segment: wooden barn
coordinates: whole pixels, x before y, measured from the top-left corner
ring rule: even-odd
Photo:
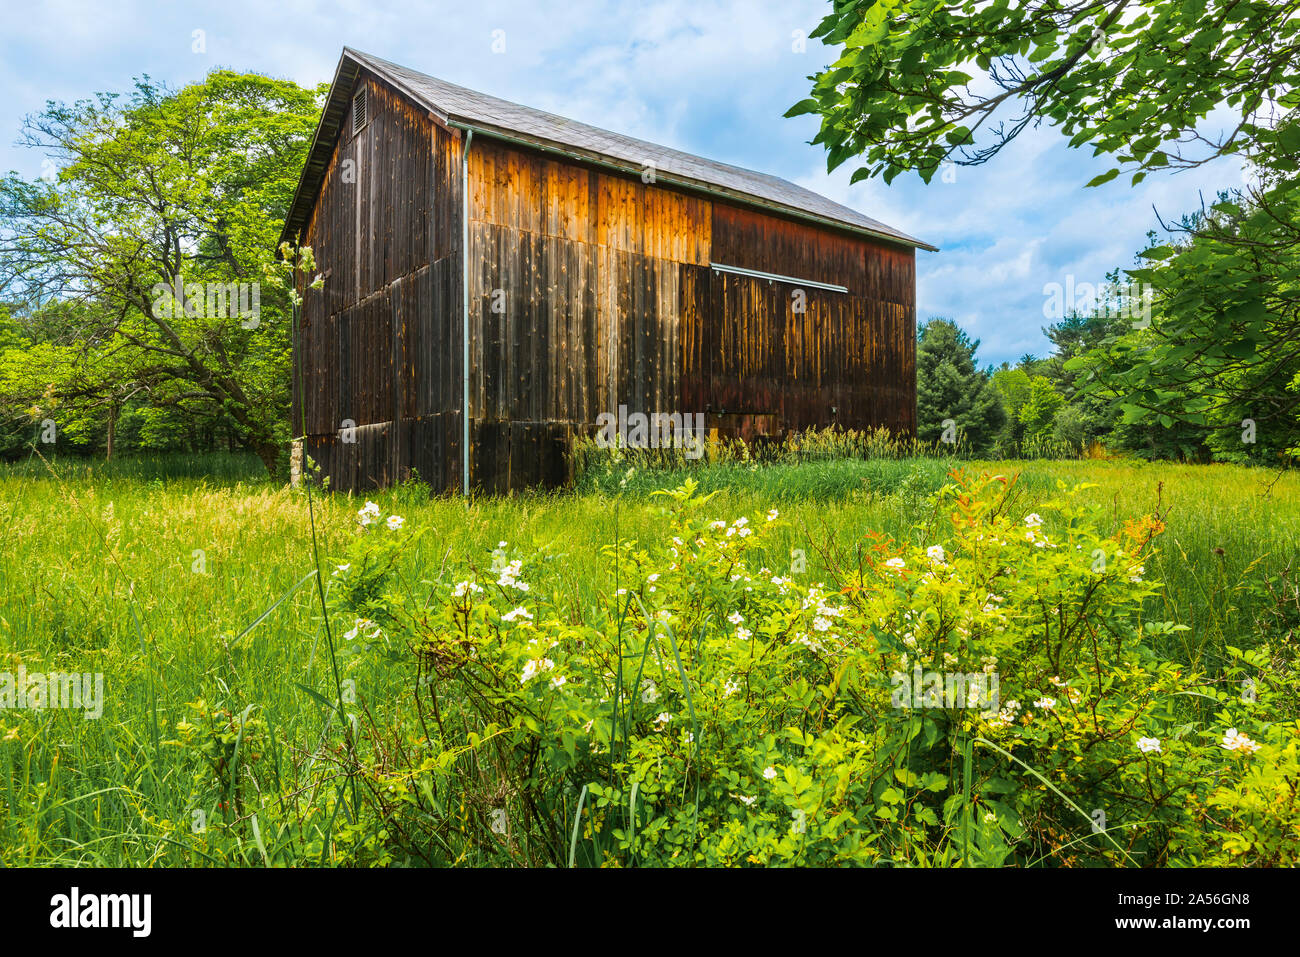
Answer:
[[[345,48],[282,237],[312,247],[324,288],[306,291],[296,358],[304,377],[304,447],[338,490],[365,490],[417,475],[438,489],[506,490],[564,481],[573,436],[593,433],[601,412],[704,413],[707,430],[748,437],[819,427],[915,429],[915,249],[934,247],[783,179],[704,159],[487,96]]]

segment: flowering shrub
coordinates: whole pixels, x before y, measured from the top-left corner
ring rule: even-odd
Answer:
[[[1186,831],[1179,835],[1178,864],[1234,866],[1295,866],[1300,860],[1300,722],[1295,717],[1300,700],[1300,676],[1270,656],[1268,645],[1249,650],[1227,646],[1230,661],[1219,684],[1202,690],[1221,708],[1215,716],[1215,730],[1204,731],[1205,752],[1216,753],[1206,776],[1217,787],[1199,790],[1193,799]]]
[[[1300,722],[1273,725],[1267,741],[1260,743],[1244,737],[1235,729],[1230,729],[1221,744],[1224,749],[1236,752],[1242,771],[1239,778],[1213,792],[1204,803],[1200,826],[1223,836],[1221,845],[1210,849],[1207,863],[1218,866],[1294,866],[1300,859]]]
[[[265,722],[254,714],[254,706],[248,706],[242,714],[235,714],[223,708],[211,706],[203,700],[187,703],[192,719],[180,719],[175,726],[176,738],[165,743],[188,749],[203,760],[194,775],[194,803],[201,808],[210,803],[226,821],[240,818],[245,798],[246,782],[241,780],[240,768],[248,769],[260,761],[266,729]]]
[[[1155,654],[1152,641],[1183,626],[1142,620],[1142,603],[1157,587],[1144,580],[1144,557],[1159,523],[1133,523],[1114,539],[1101,534],[1096,517],[1074,504],[1065,490],[1034,513],[1016,514],[1005,481],[988,477],[972,483],[949,485],[936,502],[948,520],[948,544],[913,549],[875,564],[852,585],[861,599],[864,627],[880,651],[879,674],[918,668],[928,672],[997,675],[997,701],[987,708],[925,708],[891,733],[888,749],[911,776],[949,770],[962,781],[929,800],[949,830],[941,859],[994,864],[1053,859],[1065,864],[1088,855],[1151,863],[1162,855],[1180,809],[1179,792],[1191,783],[1181,774],[1152,774],[1151,761],[1156,742],[1178,715],[1174,696],[1193,685],[1178,667]]]
[[[807,582],[771,544],[779,512],[718,519],[692,483],[663,494],[664,538],[608,546],[619,580],[601,607],[584,607],[561,589],[549,554],[521,552],[504,540],[480,561],[449,563],[417,589],[394,580],[396,557],[413,533],[367,504],[358,517],[364,531],[331,581],[331,599],[351,628],[343,634],[356,662],[374,662],[378,650],[416,663],[416,714],[407,717],[402,742],[374,740],[361,772],[390,842],[417,858],[486,863],[635,865],[1164,863],[1194,833],[1191,808],[1242,809],[1279,784],[1251,776],[1261,703],[1236,700],[1161,655],[1161,642],[1184,626],[1145,618],[1143,608],[1158,589],[1144,574],[1160,521],[1143,518],[1108,536],[1098,515],[1075,504],[1069,489],[1025,514],[1005,479],[956,475],[932,500],[934,518],[909,543],[867,537],[851,569]]]

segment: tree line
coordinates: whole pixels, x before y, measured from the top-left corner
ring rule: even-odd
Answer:
[[[292,367],[290,291],[283,271],[272,268],[276,244],[327,90],[218,69],[201,82],[174,91],[143,77],[128,95],[102,94],[70,105],[53,102],[24,121],[20,141],[46,156],[45,174],[31,181],[12,172],[0,181],[0,456],[15,457],[32,446],[109,454],[125,451],[241,449],[256,454],[274,476],[284,468]]]
[[[818,113],[829,169],[859,159],[853,179],[916,172],[927,181],[946,164],[989,163],[1023,128],[1045,123],[1116,164],[1087,185],[1193,167],[1231,155],[1253,170],[1252,180],[1185,215],[1116,276],[1150,291],[1150,320],[1137,324],[1104,308],[1068,314],[1045,330],[1054,352],[997,368],[978,368],[975,343],[948,321],[929,321],[918,331],[919,437],[939,441],[950,426],[978,454],[1073,454],[1099,448],[1196,461],[1288,462],[1300,451],[1300,81],[1300,0],[1127,0],[1065,5],[1047,0],[838,0],[813,34],[839,50],[840,58],[810,78],[812,93],[788,114]],[[220,69],[178,90],[141,78],[126,95],[105,93],[71,104],[53,103],[24,121],[19,140],[47,158],[41,178],[0,178],[0,458],[17,458],[35,445],[109,456],[128,451],[241,449],[256,454],[274,476],[285,465],[292,375],[292,295],[286,271],[272,268],[276,242],[328,89]],[[1212,136],[1210,115],[1230,121]],[[239,292],[255,285],[257,306]]]

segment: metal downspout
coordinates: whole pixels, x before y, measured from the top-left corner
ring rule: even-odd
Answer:
[[[470,332],[469,315],[469,210],[468,183],[468,155],[474,133],[473,129],[466,129],[466,135],[462,156],[462,357],[462,486],[464,498],[468,498],[470,491],[470,386],[469,369],[470,355],[469,336]]]

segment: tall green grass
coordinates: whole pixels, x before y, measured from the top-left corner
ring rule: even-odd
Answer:
[[[0,863],[69,865],[298,863],[332,859],[321,841],[338,806],[336,791],[317,786],[333,690],[314,582],[307,505],[302,494],[269,484],[255,458],[61,461],[0,466],[0,670],[104,672],[106,705],[100,721],[60,710],[0,712]],[[370,495],[429,531],[405,558],[411,580],[434,579],[449,555],[483,561],[500,540],[553,553],[575,616],[613,593],[615,572],[606,544],[661,534],[661,503],[649,493],[692,476],[717,496],[710,505],[719,517],[761,513],[775,505],[790,522],[772,549],[771,567],[787,568],[791,549],[804,549],[814,581],[828,561],[846,561],[868,531],[918,539],[928,496],[956,465],[1017,476],[1026,513],[1052,496],[1058,483],[1096,483],[1086,494],[1119,527],[1127,519],[1158,510],[1167,526],[1146,573],[1167,583],[1159,614],[1190,626],[1171,651],[1188,663],[1214,672],[1224,661],[1224,645],[1284,649],[1300,627],[1300,479],[1236,467],[1083,461],[964,463],[924,458],[826,461],[759,466],[737,462],[665,470],[625,470],[574,490],[462,502],[410,486]],[[195,760],[173,741],[188,704],[201,698],[239,714],[252,705],[267,724],[265,760],[282,786],[280,795],[266,795],[257,841],[247,831],[196,843],[192,831]],[[321,554],[337,556],[353,533],[361,498],[334,493],[315,500]],[[410,713],[410,673],[399,667],[358,691],[367,712],[382,726]]]
[[[10,478],[49,479],[52,471],[65,480],[92,481],[102,483],[115,481],[160,483],[184,479],[206,480],[213,483],[245,482],[256,483],[268,481],[267,471],[259,458],[250,453],[218,453],[184,454],[169,453],[120,456],[112,460],[74,456],[42,456],[31,454],[13,463],[0,464],[0,474]]]

